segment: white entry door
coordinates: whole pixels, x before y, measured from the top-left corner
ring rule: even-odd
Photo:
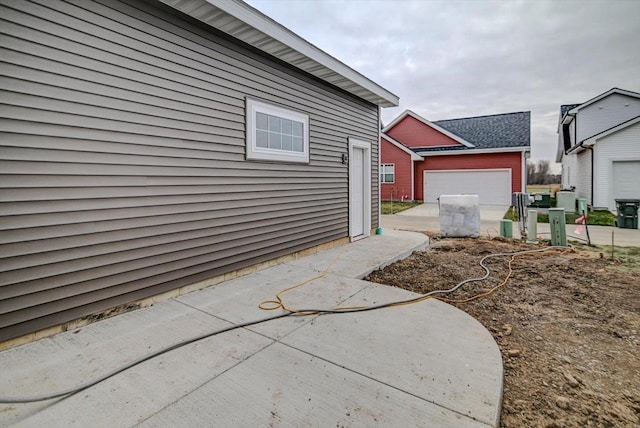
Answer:
[[[349,138],[349,235],[352,240],[359,239],[368,236],[371,228],[371,147],[369,143],[362,141],[356,140]]]

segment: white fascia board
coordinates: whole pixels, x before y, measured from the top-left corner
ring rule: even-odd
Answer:
[[[576,145],[575,145],[572,147],[567,151],[567,155],[570,154],[576,154],[581,152],[586,149],[580,144]],[[591,146],[594,144],[586,144],[588,143],[586,142],[590,140],[585,140],[583,143],[584,144],[587,146]]]
[[[556,155],[555,161],[559,164],[562,160],[563,155],[564,157],[564,148],[563,144],[559,141],[557,150]]]
[[[411,156],[411,160],[414,161],[420,161],[424,160],[424,158],[414,152],[396,140],[392,138],[385,134],[382,134],[382,138],[386,140],[398,148]]]
[[[501,153],[524,152],[530,152],[530,146],[523,146],[521,147],[495,148],[489,149],[456,150],[450,151],[444,151],[424,152],[420,153],[420,156],[427,157],[437,156],[454,155],[463,155],[486,154]]]
[[[463,145],[472,148],[476,146],[473,144],[452,133],[422,117],[414,112],[410,110],[406,110],[388,125],[383,130],[385,133],[396,125],[407,116],[410,116],[439,132],[445,135]]]
[[[403,112],[389,123],[386,127],[383,128],[382,132],[385,133],[389,130],[391,129],[405,117],[410,113],[410,110],[406,110]]]
[[[613,88],[591,99],[569,111],[569,113],[573,114],[577,114],[579,110],[584,108],[614,93],[632,97],[636,98],[640,98],[640,93],[635,92],[621,89],[617,88]]]
[[[277,58],[363,99],[383,107],[396,107],[399,103],[399,97],[364,76],[249,5],[239,0],[159,0],[169,6],[203,22]]]
[[[570,124],[574,119],[575,115],[575,113],[571,113],[574,111],[572,110],[568,112],[567,112],[561,122],[561,126],[562,125]]]

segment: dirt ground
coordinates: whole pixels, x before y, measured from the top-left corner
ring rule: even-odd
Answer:
[[[556,250],[515,257],[513,264],[513,273],[507,284],[489,295],[469,302],[454,304],[480,321],[494,336],[502,352],[505,372],[501,427],[640,427],[640,262],[612,258],[597,251],[573,249],[562,253]],[[371,274],[368,280],[422,293],[437,289],[447,289],[467,278],[482,276],[485,271],[477,264],[484,255],[545,247],[498,239],[440,239],[436,238],[429,249]],[[473,296],[501,283],[507,274],[509,257],[489,258],[486,264],[492,271],[488,281],[466,285],[447,297],[459,300]]]

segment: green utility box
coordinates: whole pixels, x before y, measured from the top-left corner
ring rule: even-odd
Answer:
[[[617,211],[617,224],[618,228],[638,229],[638,210],[640,206],[640,199],[616,199]]]
[[[532,195],[534,199],[530,206],[532,207],[543,208],[550,208],[551,206],[551,194],[549,193],[535,193]]]
[[[551,240],[552,246],[567,246],[566,226],[565,217],[565,213],[563,208],[549,208],[549,220],[551,232]]]
[[[513,221],[508,219],[502,219],[500,222],[500,236],[502,237],[513,238]]]
[[[582,215],[586,213],[587,211],[587,199],[585,198],[580,198],[577,200],[578,210],[578,214]]]
[[[571,191],[557,191],[556,194],[557,208],[565,208],[565,213],[576,213],[576,193]]]

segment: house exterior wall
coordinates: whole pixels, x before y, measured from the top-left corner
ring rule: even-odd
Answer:
[[[592,154],[591,150],[587,149],[575,155],[568,155],[574,157],[577,165],[575,178],[576,196],[579,198],[583,198],[587,199],[587,204],[592,205],[591,197],[592,199],[591,190],[591,164]]]
[[[55,2],[37,0],[0,6],[3,21],[2,58],[2,109],[0,113],[0,141],[2,146],[0,243],[3,272],[0,284],[0,341],[200,281],[306,248],[348,236],[348,166],[342,163],[342,155],[348,152],[348,136],[372,142],[372,227],[378,227],[379,108],[338,90],[239,43],[162,5],[132,0],[114,0]],[[245,96],[260,99],[309,114],[310,129],[310,161],[309,165],[245,161]]]
[[[596,143],[594,147],[595,156],[594,173],[594,206],[600,208],[607,208],[612,211],[616,210],[613,192],[613,185],[612,181],[613,175],[613,161],[640,161],[640,123],[636,123],[600,139]]]
[[[577,156],[575,153],[563,155],[562,162],[562,182],[563,188],[568,189],[573,186],[578,186],[578,169]]]
[[[384,200],[396,200],[403,199],[410,200],[413,198],[412,189],[412,182],[413,162],[408,154],[383,138],[382,139],[380,148],[381,154],[381,164],[395,164],[395,183],[381,183],[381,198]]]
[[[620,94],[614,93],[592,104],[579,110],[576,116],[576,134],[577,140],[573,140],[575,144],[584,141],[584,140],[624,122],[640,115],[640,99]]]
[[[424,195],[422,178],[424,170],[476,169],[510,168],[512,172],[511,178],[512,182],[511,184],[512,192],[518,192],[522,191],[522,156],[521,152],[512,152],[510,153],[486,154],[452,155],[448,155],[425,157],[424,161],[415,163],[415,182],[414,198],[418,200],[422,200]]]
[[[400,141],[408,147],[423,147],[446,146],[460,146],[460,143],[436,130],[415,118],[409,115],[407,116],[386,132],[389,136],[398,141]]]

